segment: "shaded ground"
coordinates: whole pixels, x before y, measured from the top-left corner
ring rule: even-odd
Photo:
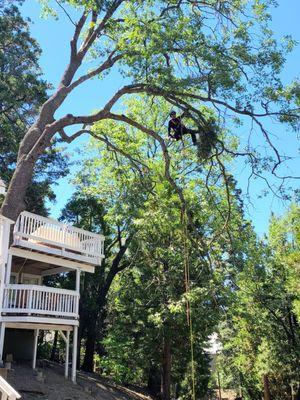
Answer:
[[[45,364],[41,369],[44,376],[44,382],[37,381],[37,373],[31,369],[29,365],[23,364],[13,364],[13,370],[8,372],[8,381],[21,395],[23,400],[113,400],[128,400],[132,399],[139,400],[150,400],[150,397],[139,393],[132,389],[124,388],[120,386],[116,386],[100,378],[95,374],[78,373],[78,384],[74,385],[71,381],[64,379],[62,368]]]

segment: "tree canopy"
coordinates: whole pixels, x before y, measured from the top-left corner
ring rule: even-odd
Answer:
[[[62,211],[61,220],[106,235],[106,259],[93,276],[85,276],[82,282],[79,339],[82,369],[92,371],[95,363],[100,372],[125,384],[136,383],[147,387],[154,396],[169,400],[173,396],[181,400],[213,396],[221,386],[242,392],[245,399],[258,400],[264,395],[275,400],[289,399],[292,385],[299,381],[299,206],[293,205],[286,217],[271,217],[269,237],[264,240],[259,239],[245,215],[241,192],[233,174],[233,163],[238,157],[245,158],[251,175],[266,180],[270,173],[281,180],[278,195],[283,195],[283,184],[289,177],[281,175],[281,164],[289,160],[276,145],[266,122],[272,119],[294,132],[299,126],[299,84],[296,80],[284,86],[280,78],[285,59],[296,43],[288,36],[279,45],[269,27],[271,0],[209,0],[205,1],[113,0],[42,0],[43,13],[57,17],[58,8],[73,27],[68,64],[56,88],[50,88],[43,80],[38,65],[39,47],[29,34],[27,23],[14,5],[0,6],[0,45],[1,76],[0,119],[3,131],[2,138],[1,175],[10,184],[0,212],[14,220],[25,207],[45,213],[44,203],[38,201],[52,196],[50,185],[67,171],[65,160],[58,153],[58,143],[70,143],[87,132],[92,140],[82,153],[82,167],[75,179],[76,191]],[[122,76],[122,85],[108,100],[95,105],[96,112],[75,115],[71,109],[61,117],[61,107],[76,89],[93,78],[103,82],[116,67]],[[165,123],[171,108],[186,113],[186,124],[201,131],[200,152],[196,152],[187,140],[171,143],[165,139]],[[217,335],[222,349],[212,362],[207,347],[212,334]],[[67,287],[74,277],[68,275],[50,283]],[[242,137],[240,127],[248,119],[252,125],[245,141]]]
[[[221,0],[201,1],[155,1],[114,0],[110,1],[78,1],[43,2],[44,12],[56,16],[55,6],[63,10],[69,23],[74,25],[74,34],[70,42],[70,59],[58,86],[41,108],[38,118],[28,131],[21,144],[17,166],[1,211],[14,218],[22,206],[23,190],[16,191],[16,187],[26,186],[36,162],[54,137],[58,134],[68,143],[88,131],[90,125],[101,120],[121,121],[157,138],[162,129],[153,132],[143,121],[137,122],[121,111],[120,102],[123,98],[137,93],[144,94],[151,98],[164,98],[170,106],[189,112],[191,125],[198,127],[206,141],[211,141],[210,147],[214,148],[210,158],[212,162],[218,162],[218,155],[223,152],[236,157],[244,157],[250,168],[250,176],[265,178],[264,174],[271,174],[286,179],[280,173],[280,166],[287,159],[276,146],[264,122],[269,117],[296,129],[299,121],[299,86],[297,80],[285,86],[281,81],[280,73],[284,65],[286,55],[293,49],[294,43],[290,37],[286,37],[282,44],[278,44],[269,28],[269,9],[274,1],[238,1],[230,2]],[[56,112],[74,90],[94,77],[104,81],[113,68],[118,68],[124,79],[125,83],[102,108],[97,104],[98,111],[89,115],[74,115],[71,111],[62,117],[56,117]],[[238,140],[235,148],[228,147],[225,139],[220,137],[220,132],[231,132],[236,129],[234,124],[242,123],[247,117],[256,129],[255,134],[263,144],[263,151],[252,139],[253,135],[244,143]],[[73,134],[66,131],[67,127],[73,127]]]

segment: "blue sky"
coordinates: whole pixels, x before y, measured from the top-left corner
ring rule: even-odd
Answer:
[[[36,38],[42,49],[40,64],[46,80],[54,85],[57,84],[67,63],[69,55],[69,41],[73,31],[71,23],[62,14],[57,22],[50,18],[45,20],[40,18],[40,4],[34,0],[25,0],[22,10],[24,16],[29,17],[32,21],[31,30],[32,36]],[[60,110],[58,117],[68,112],[76,114],[88,113],[104,104],[114,91],[123,85],[123,80],[115,70],[109,78],[100,83],[94,80],[77,89]],[[251,185],[251,201],[246,208],[247,216],[253,223],[258,234],[262,235],[267,230],[268,222],[271,211],[280,214],[284,212],[286,204],[270,195],[263,198],[257,198],[263,186],[261,182],[253,181]],[[279,7],[272,10],[272,19],[271,26],[277,38],[290,34],[300,44],[300,31],[299,26],[300,0],[279,0]],[[49,205],[53,217],[58,217],[61,209],[71,195],[74,189],[69,178],[62,179],[54,189],[57,196],[57,203]],[[282,74],[283,82],[289,82],[296,77],[300,77],[300,45],[294,51],[290,56]],[[284,127],[280,126],[273,126],[272,129],[279,138],[278,142],[280,147],[286,149],[286,153],[295,155],[299,154],[291,135],[282,135]],[[88,136],[84,136],[69,146],[67,150],[73,160],[81,162],[77,150],[88,140]],[[237,176],[240,187],[245,190],[247,182],[245,172],[239,172]],[[299,169],[299,158],[290,163],[291,173],[296,174]],[[76,164],[72,169],[73,174],[80,166]]]

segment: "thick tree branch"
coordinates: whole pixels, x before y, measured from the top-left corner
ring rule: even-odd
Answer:
[[[77,24],[76,25],[76,26],[73,37],[71,41],[71,59],[74,59],[77,55],[77,46],[79,37],[84,25],[86,21],[88,16],[88,12],[86,10],[82,15]]]
[[[65,129],[62,129],[58,132],[64,142],[70,143],[74,140],[78,138],[80,136],[85,133],[90,133],[91,131],[87,129],[82,129],[75,133],[70,136],[68,136],[64,130]]]
[[[119,54],[115,56],[114,55],[116,52],[116,50],[112,51],[109,56],[106,61],[105,61],[97,68],[82,76],[75,81],[71,84],[68,87],[69,92],[71,91],[78,86],[88,80],[94,77],[104,71],[112,67],[117,61],[121,59],[124,55],[120,54]]]
[[[105,283],[102,288],[103,293],[105,294],[107,293],[116,274],[120,272],[127,267],[126,266],[126,265],[122,266],[120,265],[123,258],[134,236],[134,233],[131,233],[125,240],[125,244],[121,245],[120,249],[113,260],[112,263],[111,267],[108,273],[106,278]]]

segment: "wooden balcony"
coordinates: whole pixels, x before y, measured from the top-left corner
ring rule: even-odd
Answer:
[[[13,238],[13,246],[28,248],[31,250],[50,254],[56,256],[73,260],[92,265],[100,265],[104,255],[104,236],[86,231],[60,222],[56,220],[44,217],[27,212],[22,212],[16,222],[14,227]]]
[[[25,315],[51,317],[69,319],[78,319],[79,295],[76,291],[68,290],[36,285],[10,284],[5,284],[3,290],[3,295],[2,314],[11,315]]]

